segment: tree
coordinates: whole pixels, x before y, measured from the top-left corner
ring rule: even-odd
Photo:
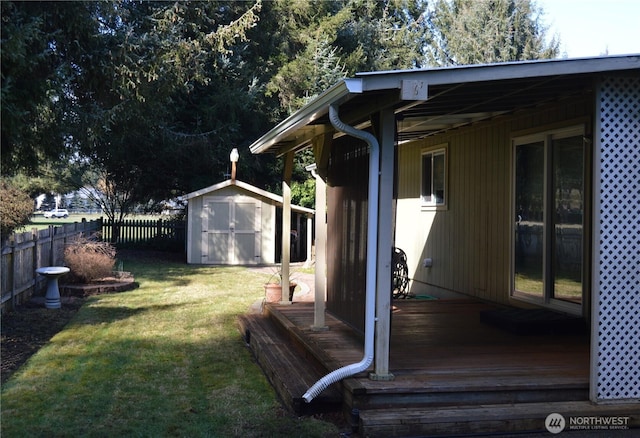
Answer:
[[[16,2],[2,1],[0,5],[2,14],[1,43],[2,83],[1,87],[2,143],[1,169],[3,175],[14,175],[21,171],[34,175],[40,164],[47,161],[55,162],[66,158],[68,150],[65,141],[65,119],[68,107],[72,102],[72,95],[68,92],[67,85],[73,82],[75,62],[81,50],[79,42],[91,39],[93,34],[87,5],[80,2]]]
[[[352,0],[346,3],[351,16],[339,30],[336,42],[341,48],[346,57],[344,61],[351,74],[360,71],[380,71],[396,69],[406,69],[419,68],[425,65],[424,48],[426,41],[426,30],[424,24],[428,3],[424,0]]]
[[[536,9],[529,0],[439,0],[431,10],[426,0],[275,0],[267,2],[192,1],[184,2],[114,0],[101,2],[2,2],[2,172],[7,175],[26,174],[32,191],[36,181],[41,188],[58,191],[87,186],[77,175],[99,174],[112,180],[112,190],[127,192],[128,208],[139,203],[149,205],[218,182],[229,169],[228,152],[235,146],[242,152],[238,173],[242,179],[265,188],[276,187],[283,164],[271,156],[252,156],[242,151],[271,126],[341,79],[361,71],[424,67],[429,62],[440,65],[547,57],[557,53],[557,44],[545,47]],[[303,159],[297,163],[293,181],[301,182],[308,178]],[[83,173],[87,165],[93,172]],[[51,178],[63,184],[53,185]]]
[[[88,165],[114,181],[112,187],[122,187],[127,193],[128,205],[195,189],[204,174],[216,179],[226,165],[229,150],[243,140],[241,126],[245,120],[260,121],[260,117],[250,117],[256,93],[247,91],[251,84],[236,53],[241,51],[246,33],[257,21],[261,4],[218,2],[134,2],[122,0],[107,2],[3,2],[2,52],[3,174],[48,174],[45,168],[59,162],[68,168]],[[59,180],[75,183],[77,188],[86,185],[68,172],[55,173]]]
[[[0,179],[0,198],[3,202],[0,202],[0,232],[3,241],[9,235],[16,229],[21,227],[29,223],[30,217],[33,212],[33,202],[29,196],[18,188],[5,178]]]
[[[278,95],[282,109],[288,115],[303,106],[306,102],[342,79],[357,72],[421,67],[424,62],[423,48],[426,29],[421,25],[426,9],[426,2],[419,0],[356,0],[300,2],[282,0],[268,4],[279,11],[286,32],[290,37],[290,41],[278,55],[286,54],[288,58],[273,75],[267,86],[267,95]]]
[[[245,31],[255,24],[260,4],[238,6],[222,2],[198,2],[182,3],[149,2],[139,3],[125,2],[110,16],[101,18],[104,58],[104,63],[87,63],[84,67],[83,84],[74,92],[80,103],[78,114],[81,130],[74,134],[81,155],[90,158],[91,166],[107,178],[114,179],[110,189],[118,188],[126,200],[120,208],[154,199],[160,200],[191,188],[180,176],[188,176],[183,170],[192,164],[201,169],[200,162],[207,162],[213,137],[225,141],[238,124],[207,120],[212,111],[196,111],[194,116],[188,110],[202,109],[201,104],[208,99],[199,97],[199,92],[205,90],[204,95],[217,97],[217,119],[235,114],[229,107],[240,99],[215,95],[214,89],[220,90],[229,80],[215,81],[232,68],[227,68],[227,59],[233,55],[231,47],[244,39]]]
[[[427,55],[430,64],[437,66],[489,63],[553,58],[559,55],[559,41],[553,38],[547,46],[545,42],[545,29],[540,22],[542,11],[530,0],[438,0],[428,20],[428,26],[431,43],[428,47]]]
[[[315,208],[315,179],[307,179],[302,182],[294,182],[291,187],[291,202],[296,205],[309,208]]]

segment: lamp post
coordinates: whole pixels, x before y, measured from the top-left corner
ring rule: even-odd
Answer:
[[[231,177],[231,181],[235,183],[236,175],[236,164],[239,158],[239,153],[237,149],[238,148],[233,148],[230,154],[230,160],[232,164]]]

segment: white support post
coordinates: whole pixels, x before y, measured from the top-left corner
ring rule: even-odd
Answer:
[[[313,235],[312,231],[313,223],[313,217],[310,215],[307,216],[306,233],[306,254],[305,267],[309,267],[313,264],[312,255]]]
[[[322,330],[327,329],[325,321],[326,293],[326,245],[327,235],[326,212],[326,183],[322,178],[315,170],[315,165],[311,170],[315,178],[316,185],[315,192],[316,205],[315,224],[316,243],[315,284],[314,311],[314,321],[312,329],[317,330]]]
[[[282,290],[282,296],[280,304],[291,304],[289,297],[290,258],[291,242],[291,192],[290,183],[293,165],[293,153],[290,153],[285,156],[285,165],[284,176],[282,185],[283,193],[282,232],[282,245],[281,268]]]
[[[392,211],[394,178],[395,119],[393,111],[385,110],[380,113],[378,138],[380,145],[380,172],[378,222],[378,247],[376,301],[375,353],[374,366],[374,371],[369,377],[375,380],[393,380],[394,376],[389,371],[389,359],[391,328],[391,274],[393,210]]]

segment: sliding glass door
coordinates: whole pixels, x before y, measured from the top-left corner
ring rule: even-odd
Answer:
[[[513,289],[513,297],[580,314],[585,287],[585,220],[586,194],[585,173],[586,151],[582,127],[568,130],[543,133],[514,139],[514,183],[513,212],[515,220],[515,229],[513,245]]]

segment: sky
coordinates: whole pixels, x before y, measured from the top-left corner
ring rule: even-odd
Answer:
[[[598,56],[605,54],[614,55],[635,53],[640,54],[640,0],[536,0],[537,4],[542,7],[544,11],[543,22],[550,28],[546,31],[550,35],[558,35],[561,41],[560,55],[572,58]]]

